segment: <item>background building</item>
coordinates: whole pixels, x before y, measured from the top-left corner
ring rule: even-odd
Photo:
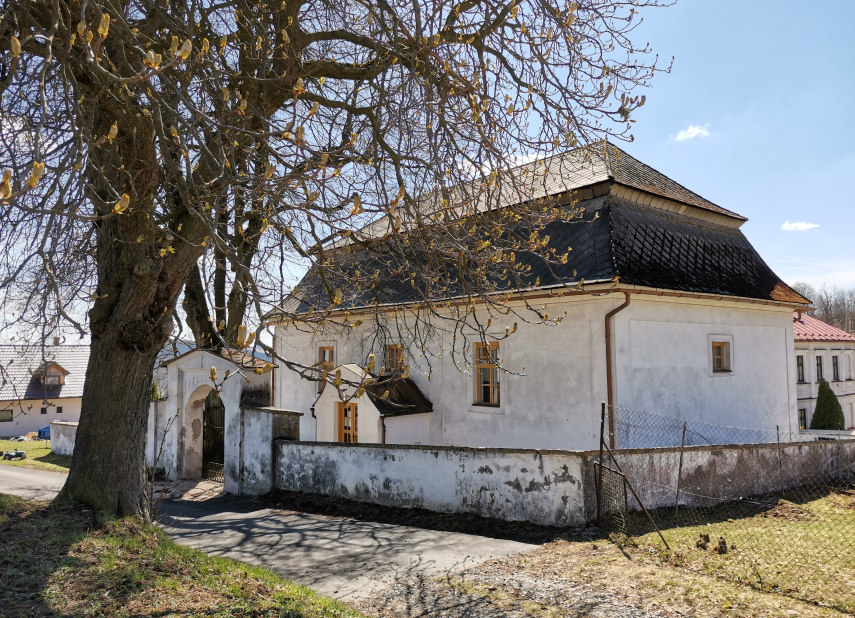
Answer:
[[[800,429],[810,427],[811,418],[815,408],[819,382],[823,379],[827,381],[840,402],[843,410],[846,427],[850,429],[855,427],[855,348],[855,335],[837,328],[809,315],[796,313],[794,317],[793,332],[795,341],[797,402]]]

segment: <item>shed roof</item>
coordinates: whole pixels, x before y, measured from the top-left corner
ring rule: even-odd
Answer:
[[[794,312],[793,328],[795,341],[828,341],[855,342],[855,335],[833,326],[819,319],[804,313],[800,314]]]
[[[0,345],[0,401],[7,401],[33,399],[54,399],[82,397],[83,389],[90,351],[89,345],[34,346],[21,345]],[[54,364],[67,372],[63,385],[45,385],[38,377],[44,370]]]
[[[433,405],[424,395],[416,384],[411,378],[399,379],[381,376],[378,381],[366,386],[366,392],[381,415],[385,417],[433,412]],[[387,398],[382,397],[388,392]]]

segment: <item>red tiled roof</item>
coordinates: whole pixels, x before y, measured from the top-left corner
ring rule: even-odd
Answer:
[[[855,335],[835,327],[807,314],[803,313],[800,320],[798,313],[794,313],[794,339],[797,341],[850,341],[855,342]]]

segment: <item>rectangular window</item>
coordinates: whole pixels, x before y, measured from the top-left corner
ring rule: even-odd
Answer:
[[[338,441],[342,443],[358,443],[358,437],[357,426],[358,424],[358,415],[357,404],[353,403],[346,403],[338,402]]]
[[[399,344],[391,344],[386,346],[385,370],[387,374],[395,374],[401,370],[405,363],[405,353],[403,345]]]
[[[803,408],[798,410],[799,416],[799,429],[807,429],[806,411],[807,410]]]
[[[500,384],[498,364],[499,360],[499,343],[477,343],[476,348],[476,404],[498,406],[500,402]]]
[[[0,422],[11,422],[13,419],[13,410],[0,410]]]
[[[797,382],[801,383],[805,383],[805,377],[804,356],[799,354],[796,358],[797,362]]]
[[[816,357],[816,381],[818,382],[823,381],[823,367],[822,356],[818,355]]]
[[[833,381],[840,381],[839,362],[839,356],[832,356],[832,363]]]
[[[62,414],[62,406],[57,406],[56,411],[57,414]]]
[[[712,342],[712,365],[714,373],[729,373],[731,370],[730,355],[730,342]]]
[[[319,348],[319,361],[318,365],[320,370],[330,372],[335,368],[334,360],[335,361],[334,347],[328,346]],[[318,393],[322,392],[326,383],[325,381],[319,381],[317,389]]]
[[[42,407],[40,411],[41,414],[46,415],[47,413],[47,409],[46,407]]]

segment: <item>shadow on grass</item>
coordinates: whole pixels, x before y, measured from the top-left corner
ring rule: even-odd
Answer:
[[[41,594],[47,585],[52,574],[62,566],[73,566],[78,560],[68,556],[70,548],[83,538],[87,532],[97,525],[95,513],[91,510],[68,504],[49,507],[12,496],[0,494],[0,601],[1,613],[8,618],[23,616],[32,617],[51,616],[55,613],[45,604]]]
[[[66,471],[70,468],[72,457],[68,455],[59,455],[52,452],[43,455],[31,458],[32,460],[52,465],[66,469]]]

